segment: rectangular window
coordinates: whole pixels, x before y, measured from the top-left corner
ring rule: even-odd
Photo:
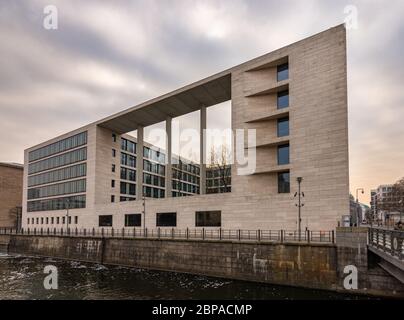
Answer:
[[[134,227],[141,226],[141,214],[126,214],[125,217],[125,227]]]
[[[51,223],[53,226],[54,222],[54,217],[51,217]]]
[[[41,224],[44,224],[44,219],[45,218],[41,217]]]
[[[277,124],[277,133],[278,137],[288,136],[289,134],[289,118],[288,117],[284,118],[278,119]]]
[[[78,216],[75,216],[74,219],[74,223],[77,224],[78,224]]]
[[[70,215],[68,218],[68,223],[71,224],[72,220]]]
[[[280,109],[284,108],[289,107],[289,90],[284,90],[286,91],[278,92],[277,95],[277,108]]]
[[[195,226],[198,227],[220,227],[221,225],[221,211],[197,211],[195,215]]]
[[[65,224],[66,220],[65,217],[62,217],[62,224]]]
[[[113,195],[111,195],[111,203],[114,203],[115,201],[115,196]]]
[[[112,157],[116,157],[116,150],[114,149],[112,149]]]
[[[116,142],[116,137],[117,139],[116,134],[113,133],[112,136],[112,141],[115,142]]]
[[[28,217],[27,222],[27,224],[30,224],[30,219]]]
[[[50,218],[46,217],[46,224],[49,224],[49,219]]]
[[[116,167],[115,164],[112,164],[112,168],[111,169],[113,173],[116,171]]]
[[[115,180],[111,180],[111,187],[114,188],[115,186]]]
[[[99,227],[112,227],[113,223],[113,216],[111,215],[100,215],[99,218]]]
[[[278,173],[278,193],[290,193],[290,173],[288,172],[284,172],[282,173]]]
[[[176,227],[177,223],[177,221],[176,212],[169,212],[165,213],[156,213],[156,226],[159,227]]]
[[[288,63],[284,63],[286,64],[278,65],[277,68],[277,81],[281,81],[286,80],[289,78],[288,67]]]
[[[278,165],[282,165],[289,164],[289,144],[285,145],[278,146]]]
[[[56,219],[56,224],[59,224],[60,222],[60,218],[58,216]]]

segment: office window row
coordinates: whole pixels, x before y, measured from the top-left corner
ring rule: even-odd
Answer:
[[[162,163],[165,163],[165,155],[164,153],[157,150],[154,150],[148,147],[144,147],[143,150],[143,156],[148,159],[151,160]]]
[[[124,180],[135,181],[136,181],[136,171],[134,170],[122,167],[121,166],[120,178]]]
[[[72,216],[63,216],[61,217],[45,217],[27,218],[27,224],[30,225],[57,225],[61,224],[63,225],[67,223],[67,221],[69,225],[71,225],[73,221],[76,226],[78,223],[78,216],[74,216],[72,220]]]
[[[124,153],[121,153],[121,165],[123,165],[135,168],[136,166],[136,157],[132,155]]]
[[[120,202],[133,201],[137,200],[136,199],[135,197],[120,196]]]
[[[86,191],[86,179],[79,180],[71,181],[47,186],[28,189],[28,198],[29,200],[33,199],[42,198],[60,195],[72,194],[77,193],[81,193]]]
[[[199,184],[199,180],[200,180],[199,176],[185,172],[175,169],[173,169],[173,179],[177,179],[183,181],[192,183],[197,184]]]
[[[40,174],[28,177],[28,186],[30,187],[65,180],[86,176],[86,163],[76,165],[56,170],[47,172]]]
[[[197,194],[199,191],[199,186],[180,181],[174,180],[172,182],[172,189],[174,190],[187,192]]]
[[[52,169],[70,164],[86,160],[87,156],[87,148],[85,147],[80,149],[68,152],[64,154],[36,162],[29,165],[28,174],[32,174],[43,171]]]
[[[49,156],[55,154],[83,145],[87,144],[87,131],[82,133],[78,134],[51,144],[47,146],[29,152],[29,162],[41,159]]]
[[[148,160],[143,160],[144,171],[146,171],[152,173],[163,175],[165,175],[165,166],[161,164],[151,162]]]
[[[164,189],[156,188],[148,186],[143,186],[143,194],[145,197],[154,198],[164,198],[165,196],[165,191]]]
[[[195,214],[195,227],[221,227],[221,211],[196,211]],[[177,227],[177,212],[161,212],[156,214],[156,227]],[[142,214],[138,213],[139,214],[125,214],[124,221],[124,227],[138,227],[142,226]],[[99,227],[113,227],[113,215],[99,215]]]
[[[136,143],[131,141],[124,138],[121,138],[121,149],[130,153],[135,154],[136,154]]]
[[[86,195],[80,195],[78,196],[67,197],[59,198],[42,200],[32,201],[27,202],[27,212],[47,211],[60,210],[64,210],[68,208],[70,209],[85,208],[86,206]]]
[[[199,175],[200,173],[200,169],[198,165],[196,165],[189,163],[183,162],[182,160],[178,160],[178,163],[173,163],[173,168],[195,174],[195,175]]]
[[[120,182],[120,193],[124,195],[136,195],[136,184],[124,182]],[[114,202],[113,200],[112,202]]]
[[[156,186],[159,187],[165,187],[165,177],[163,177],[147,173],[144,173],[143,176],[143,183]]]

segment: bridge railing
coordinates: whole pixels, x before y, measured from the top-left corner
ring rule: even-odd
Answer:
[[[400,260],[404,260],[404,231],[383,229],[384,228],[377,228],[371,227],[373,228],[369,228],[369,245],[377,249],[387,253],[394,257],[398,258]]]
[[[223,240],[246,241],[256,241],[277,242],[281,243],[285,242],[326,243],[335,243],[335,231],[319,231],[305,230],[300,233],[295,230],[256,230],[234,229],[210,228],[181,229],[165,227],[152,229],[146,228],[138,228],[128,227],[120,229],[106,227],[102,228],[79,229],[77,228],[29,228],[17,230],[10,228],[0,228],[0,234],[13,235],[13,234],[24,235],[84,237],[103,237],[126,238],[176,239],[193,240]]]

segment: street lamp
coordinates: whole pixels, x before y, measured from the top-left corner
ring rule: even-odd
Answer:
[[[143,222],[144,226],[143,228],[144,230],[144,235],[145,237],[146,225],[146,219],[145,221],[146,215],[146,198],[144,195],[142,199],[143,201],[143,218],[144,224]]]
[[[362,188],[357,188],[356,191],[356,206],[357,222],[357,226],[358,228],[360,224],[359,213],[359,204],[358,193],[360,190],[363,195],[364,193],[364,189]]]
[[[299,192],[295,193],[294,197],[298,196],[298,204],[294,204],[298,207],[298,236],[299,242],[301,239],[301,209],[304,205],[301,201],[301,197],[304,197],[304,193],[302,192],[301,191],[301,184],[303,180],[303,178],[301,177],[297,177],[298,187],[298,191]]]

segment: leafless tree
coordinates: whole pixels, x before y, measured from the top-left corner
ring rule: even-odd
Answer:
[[[231,185],[231,170],[230,159],[231,155],[228,147],[225,143],[220,147],[216,148],[213,146],[211,147],[210,156],[210,161],[209,168],[214,172],[218,172],[220,182],[219,193],[223,189],[225,193]]]

